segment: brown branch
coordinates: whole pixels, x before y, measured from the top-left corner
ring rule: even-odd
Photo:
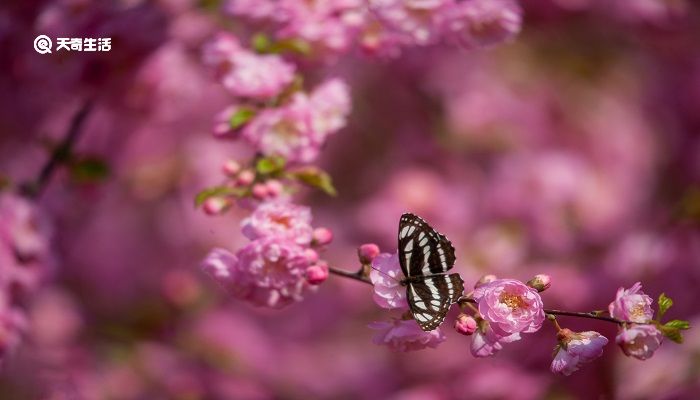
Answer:
[[[87,100],[83,105],[73,116],[66,133],[60,144],[56,146],[47,162],[42,168],[36,181],[31,183],[27,183],[22,186],[21,190],[24,195],[31,198],[35,198],[39,197],[47,185],[58,166],[66,160],[70,155],[73,147],[83,131],[82,127],[94,104],[93,100]]]
[[[340,269],[329,267],[329,272],[336,275],[356,280],[365,283],[372,285],[372,283],[368,277],[364,274],[362,269],[356,272],[352,272]]]

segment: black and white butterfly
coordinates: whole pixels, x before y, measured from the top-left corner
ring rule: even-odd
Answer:
[[[446,237],[435,230],[421,218],[411,213],[405,213],[400,217],[398,236],[398,253],[400,265],[405,277],[400,283],[407,287],[407,298],[410,309],[415,320],[424,331],[430,331],[436,328],[443,322],[451,304],[455,303],[462,295],[464,288],[462,280],[458,273],[446,274],[454,265],[455,259],[454,248],[451,243]]]

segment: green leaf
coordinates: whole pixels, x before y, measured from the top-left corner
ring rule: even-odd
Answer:
[[[252,37],[251,42],[251,46],[256,52],[261,53],[265,53],[269,52],[272,42],[268,36],[263,33],[257,33]]]
[[[256,164],[256,171],[260,174],[264,175],[268,175],[278,173],[283,171],[286,164],[285,158],[280,156],[271,156],[259,159]]]
[[[292,177],[309,186],[318,189],[331,196],[336,196],[337,192],[332,182],[332,179],[328,173],[316,167],[308,167],[291,172]]]
[[[223,186],[216,186],[214,187],[208,188],[201,191],[195,196],[195,206],[198,207],[202,205],[205,201],[213,197],[230,196],[234,196],[239,197],[245,194],[245,188],[234,188]]]
[[[230,127],[233,129],[237,129],[241,127],[251,120],[256,114],[255,109],[248,107],[241,107],[232,115],[229,121]]]
[[[69,170],[71,178],[78,183],[94,183],[102,181],[109,176],[110,170],[105,161],[97,157],[83,157],[70,162]]]
[[[682,320],[673,320],[664,324],[664,327],[677,329],[680,330],[686,330],[690,328],[690,325],[688,321]]]
[[[674,342],[679,344],[683,342],[683,338],[681,333],[679,329],[670,327],[663,326],[659,326],[660,330],[663,335],[668,338]]]
[[[311,53],[311,47],[310,43],[304,40],[297,38],[290,38],[277,41],[273,43],[268,47],[268,51],[274,53],[281,53],[285,52],[296,53],[302,55],[307,55]]]
[[[673,304],[673,303],[672,299],[666,296],[664,292],[659,296],[658,301],[658,319],[660,320],[663,316]]]

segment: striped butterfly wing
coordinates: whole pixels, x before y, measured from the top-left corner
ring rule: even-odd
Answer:
[[[440,275],[428,276],[419,281],[407,283],[407,298],[413,316],[423,331],[430,331],[435,329],[442,324],[451,305],[458,300],[464,291],[463,281],[459,275],[455,273],[448,275]]]
[[[407,213],[401,216],[399,224],[398,240],[399,262],[404,274],[408,278],[419,276],[426,276],[445,273],[453,267],[455,260],[455,251],[450,241],[443,235],[436,231],[426,222],[421,218],[413,214]]]

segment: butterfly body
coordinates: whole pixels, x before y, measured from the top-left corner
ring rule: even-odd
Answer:
[[[401,280],[401,284],[407,288],[407,298],[412,315],[421,328],[426,331],[434,330],[442,323],[451,305],[460,298],[464,289],[462,280],[458,273],[447,273],[453,266],[455,261],[454,248],[451,243],[446,237],[435,230],[421,218],[413,214],[407,213],[401,216],[399,224],[398,244],[399,260],[405,278]]]

